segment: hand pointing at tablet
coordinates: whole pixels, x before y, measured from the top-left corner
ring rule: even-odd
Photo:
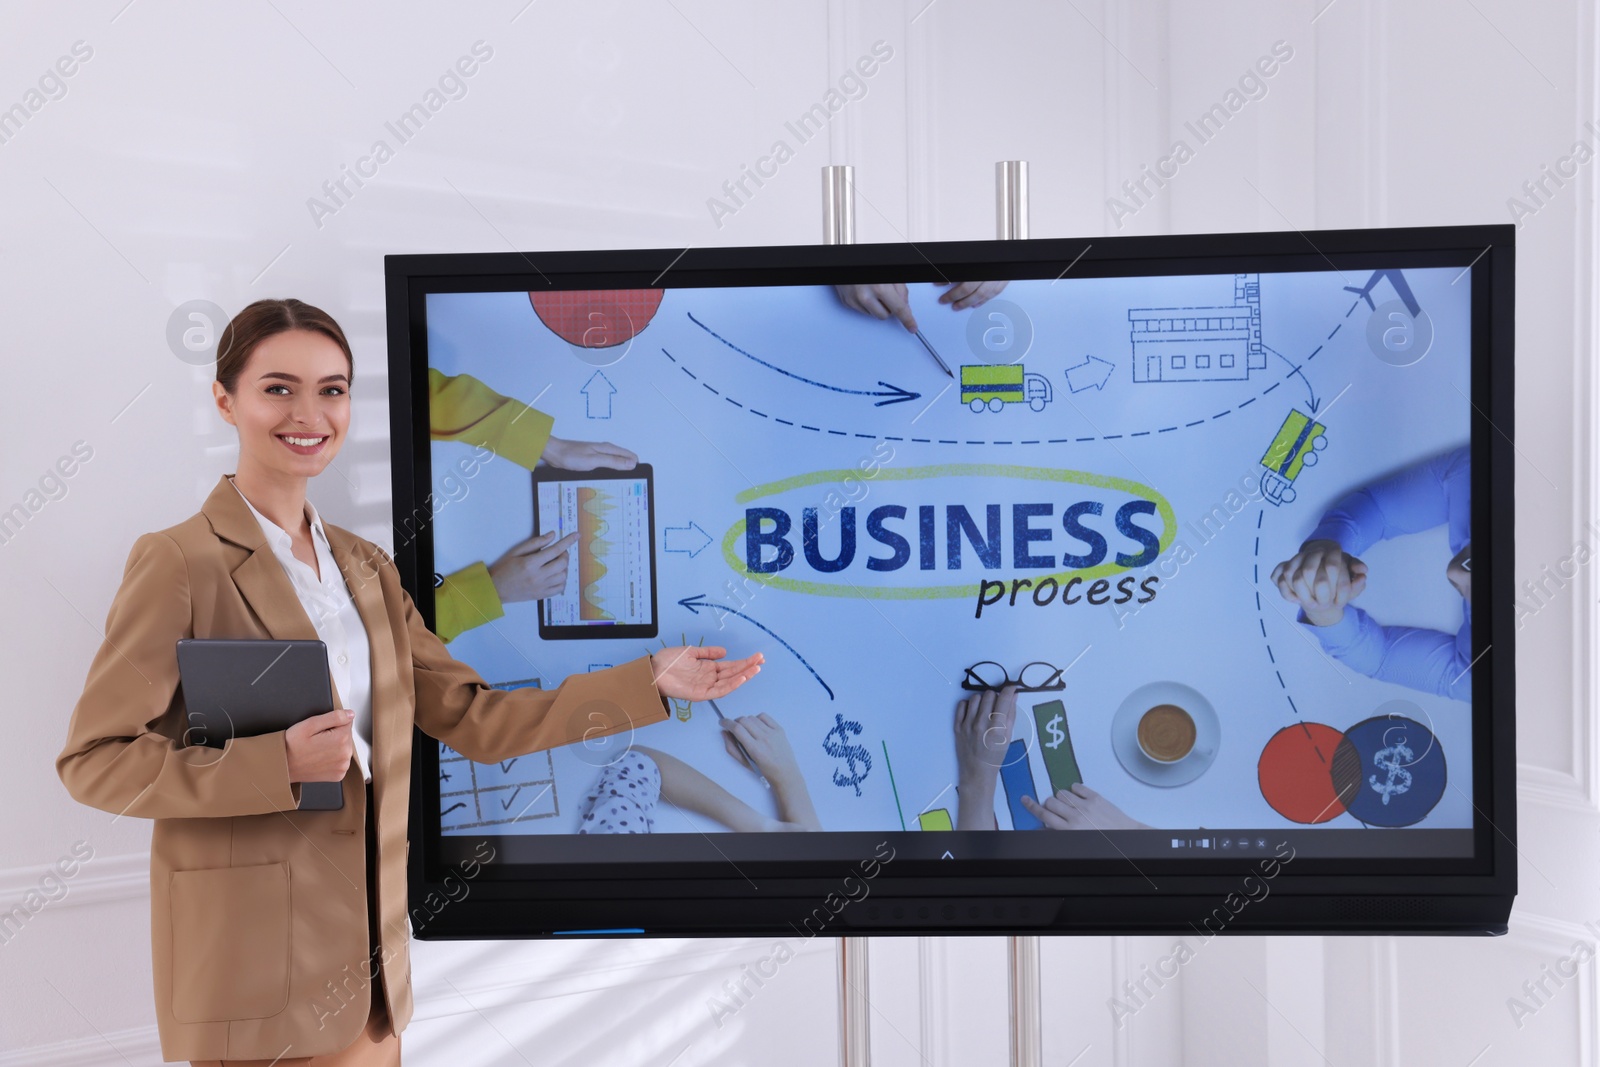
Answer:
[[[552,436],[553,418],[513,398],[500,394],[469,374],[448,376],[430,367],[428,401],[430,438],[436,441],[452,441],[475,445],[529,470],[546,467],[580,472],[601,469],[630,470],[639,464],[637,453],[610,442],[577,441]],[[435,575],[435,631],[447,644],[464,632],[502,617],[507,603],[542,600],[561,591],[568,570],[567,543],[551,544],[549,538],[533,537],[513,545],[491,564],[479,559],[447,575]],[[472,477],[476,469],[465,459],[458,461],[463,476]]]
[[[567,549],[577,540],[577,534],[570,534],[556,542],[554,532],[546,532],[524,540],[512,546],[487,569],[500,603],[541,600],[559,594],[566,584],[568,569]],[[570,471],[588,471],[602,468],[628,470],[637,466],[638,456],[629,450],[609,442],[585,442],[549,437],[540,463]]]
[[[565,586],[568,574],[568,550],[577,540],[577,533],[571,533],[557,541],[555,531],[548,531],[517,542],[488,567],[489,575],[501,603],[539,600],[559,594]]]

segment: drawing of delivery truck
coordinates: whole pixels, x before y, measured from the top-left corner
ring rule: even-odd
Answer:
[[[1292,502],[1297,495],[1292,485],[1305,467],[1315,465],[1319,451],[1327,447],[1326,426],[1296,410],[1290,410],[1261,461],[1264,470],[1261,479],[1261,488],[1266,499],[1276,506]]]
[[[1042,374],[1026,373],[1021,364],[996,364],[992,365],[962,365],[961,370],[961,401],[976,413],[987,410],[998,412],[1007,404],[1026,402],[1034,412],[1042,411],[1053,398],[1051,383]]]

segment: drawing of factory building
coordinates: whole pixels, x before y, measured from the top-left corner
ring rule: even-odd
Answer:
[[[1133,378],[1134,382],[1247,380],[1250,370],[1266,368],[1266,352],[1262,343],[1259,274],[1235,274],[1233,305],[1129,309]]]

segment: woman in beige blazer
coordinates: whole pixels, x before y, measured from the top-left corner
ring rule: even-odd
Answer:
[[[556,689],[493,690],[425,627],[388,554],[375,544],[318,518],[306,500],[306,482],[329,466],[347,434],[353,360],[344,333],[326,313],[296,300],[263,300],[246,307],[221,333],[214,393],[219,412],[240,431],[237,473],[220,478],[197,514],[173,526],[136,538],[55,768],[74,799],[105,811],[154,819],[151,847],[151,926],[155,1005],[164,1059],[285,1065],[399,1064],[400,1035],[412,1015],[406,869],[412,725],[475,761],[492,762],[666,720],[666,698],[697,700],[723,696],[758,672],[762,655],[727,662],[722,648],[673,648],[595,673],[571,676]],[[350,597],[370,651],[364,717],[345,706],[278,732],[230,739],[221,750],[184,743],[186,722],[174,642],[185,637],[316,639],[318,632],[284,560],[275,555],[267,523],[306,568],[299,581],[326,580],[318,559],[332,558],[344,581],[322,587]],[[301,781],[341,781],[346,805],[339,811],[297,811]],[[359,737],[370,754],[370,783],[356,755]],[[370,723],[370,739],[353,732]]]

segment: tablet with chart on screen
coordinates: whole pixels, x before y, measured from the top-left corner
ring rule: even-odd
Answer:
[[[652,472],[647,463],[624,470],[568,471],[546,466],[538,468],[533,475],[536,533],[553,534],[555,542],[575,533],[578,537],[568,552],[568,579],[562,593],[541,600],[540,631],[541,639],[649,638],[657,635],[653,539]]]

